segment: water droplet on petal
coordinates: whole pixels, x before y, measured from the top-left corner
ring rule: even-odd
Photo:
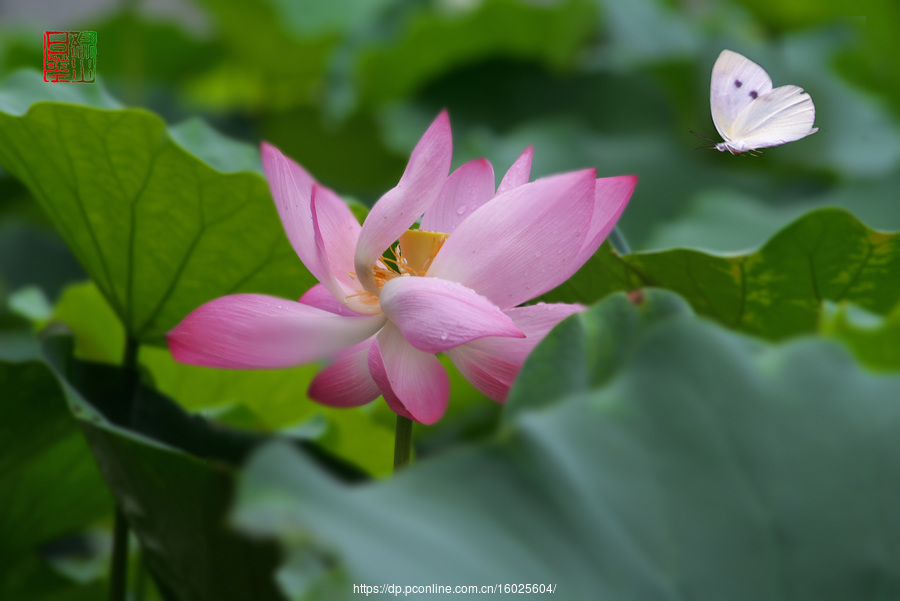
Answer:
[[[457,207],[456,211],[458,215],[463,215],[467,210],[467,206],[465,205],[459,205],[461,206]]]
[[[277,308],[279,309],[283,309],[283,306],[282,305],[278,305]]]
[[[443,332],[441,335],[441,340],[447,340],[448,336],[449,336],[447,332]]]

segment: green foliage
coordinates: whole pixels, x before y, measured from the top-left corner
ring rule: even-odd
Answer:
[[[759,345],[677,310],[678,298],[653,292],[634,309],[618,294],[552,332],[537,350],[544,371],[532,374],[537,361],[525,368],[518,391],[519,408],[499,437],[466,451],[415,466],[394,480],[350,488],[337,482],[282,444],[269,445],[253,457],[240,484],[235,520],[245,531],[276,537],[295,557],[309,552],[294,541],[327,541],[347,580],[334,598],[351,598],[351,583],[554,583],[565,599],[647,599],[679,591],[696,599],[875,599],[900,593],[900,571],[891,559],[900,547],[900,531],[890,509],[900,503],[900,486],[889,475],[900,469],[895,433],[900,424],[900,378],[868,375],[832,343],[808,340],[777,346]],[[625,357],[612,371],[607,366],[608,332],[622,330],[621,320],[630,322]],[[592,382],[562,376],[537,386],[545,371],[613,372]],[[558,348],[588,348],[585,354],[553,353]]]
[[[67,94],[67,99],[94,106],[75,106],[46,100],[45,87],[35,81],[36,74],[23,73],[9,82],[10,89],[26,91],[0,98],[0,131],[8,141],[0,150],[0,163],[23,180],[116,312],[129,335],[140,342],[159,344],[167,332],[195,307],[213,298],[243,291],[265,292],[288,297],[299,297],[314,281],[298,260],[283,234],[264,179],[259,174],[248,172],[247,151],[238,145],[224,143],[203,125],[195,122],[170,135],[160,118],[141,110],[101,108],[102,93]],[[181,139],[203,144],[216,158],[208,164],[178,145]]]
[[[286,30],[284,16],[278,9],[277,3],[263,0],[251,3],[222,0],[203,0],[201,4],[206,8],[220,30],[225,49],[222,54],[222,60],[214,67],[197,75],[186,87],[185,93],[193,102],[216,108],[248,107],[255,110],[276,108],[282,109],[309,104],[322,86],[330,53],[337,42],[332,36],[297,37]]]
[[[515,416],[525,407],[530,408],[551,403],[563,390],[584,392],[606,383],[621,367],[628,358],[648,324],[675,316],[693,314],[682,298],[659,290],[648,289],[634,291],[627,296],[622,294],[613,295],[591,313],[578,314],[559,324],[555,330],[556,335],[546,338],[529,356],[509,396],[507,417]]]
[[[307,108],[298,108],[266,115],[261,124],[261,137],[301,163],[320,181],[341,193],[362,194],[376,198],[382,193],[395,185],[402,174],[408,157],[385,150],[379,126],[370,115],[354,116],[339,124],[323,123],[318,111]]]
[[[27,338],[0,334],[0,438],[3,442],[0,458],[0,539],[0,597],[12,599],[90,599],[99,592],[96,585],[78,586],[52,571],[38,552],[41,547],[63,536],[77,534],[108,514],[110,499],[100,474],[77,426],[70,418],[63,395],[53,374],[38,358],[36,344]]]
[[[19,217],[14,217],[0,224],[0,278],[5,282],[10,292],[32,285],[37,286],[53,300],[58,295],[61,288],[70,280],[84,278],[83,272],[59,238],[53,232]]]
[[[647,242],[647,246],[654,249],[662,249],[682,247],[704,250],[714,253],[742,253],[760,246],[782,228],[784,224],[793,221],[806,211],[802,206],[788,205],[780,207],[769,206],[741,192],[724,188],[701,193],[692,201],[686,212],[688,218],[659,226]]]
[[[728,327],[773,340],[779,340],[816,330],[821,301],[850,301],[878,314],[885,314],[900,301],[900,237],[896,234],[878,232],[868,228],[843,210],[822,209],[805,215],[780,231],[757,251],[741,255],[715,255],[689,249],[678,249],[618,256],[607,243],[573,278],[545,296],[542,300],[591,303],[615,290],[627,290],[645,286],[662,287],[681,294],[698,313],[711,317]]]
[[[149,388],[137,386],[127,371],[113,366],[82,362],[71,357],[71,340],[51,339],[45,346],[49,364],[63,384],[62,388],[71,411],[85,434],[105,479],[129,523],[142,542],[144,559],[164,590],[173,591],[182,599],[282,599],[271,578],[278,557],[274,547],[237,535],[225,527],[224,515],[229,502],[233,469],[264,437],[219,426],[185,413],[172,400]],[[359,470],[309,446],[311,452],[343,478],[358,479],[364,476]],[[121,401],[127,394],[135,397],[130,407]]]
[[[849,348],[861,363],[877,370],[900,371],[900,307],[900,303],[882,318],[874,315],[844,302],[832,311],[824,312],[820,328],[823,334],[841,341]]]
[[[370,102],[377,103],[408,96],[437,72],[447,71],[456,66],[487,55],[511,56],[527,60],[536,60],[557,68],[567,67],[590,32],[594,9],[584,0],[566,0],[558,3],[534,4],[505,0],[494,1],[453,7],[449,2],[444,10],[415,9],[395,18],[372,22],[358,37],[366,42],[359,44],[357,64],[353,78],[345,76],[348,81],[357,81],[363,97]],[[399,19],[404,19],[402,35],[388,38],[386,34],[398,25]]]
[[[4,564],[4,577],[0,584],[0,594],[9,599],[26,599],[30,601],[95,601],[104,597],[105,585],[99,582],[81,583],[72,580],[60,574],[47,564],[45,560],[34,553],[26,553]]]

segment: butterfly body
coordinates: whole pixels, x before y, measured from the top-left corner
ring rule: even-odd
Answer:
[[[737,154],[780,145],[803,138],[816,132],[818,128],[812,127],[815,119],[815,108],[811,98],[801,87],[790,85],[773,88],[772,81],[764,69],[745,57],[729,50],[723,50],[713,68],[711,80],[710,103],[714,125],[724,141],[714,145],[717,150]]]

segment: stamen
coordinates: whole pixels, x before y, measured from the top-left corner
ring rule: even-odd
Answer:
[[[445,233],[419,230],[409,230],[400,236],[397,254],[402,257],[401,264],[401,270],[411,275],[424,276],[433,260],[449,235]]]
[[[379,303],[379,299],[367,291],[361,292],[349,295],[345,298],[350,299],[355,299],[359,304],[366,305],[376,305]]]
[[[377,259],[372,269],[373,278],[379,290],[390,280],[397,277],[425,276],[436,255],[450,234],[417,230],[409,230],[401,236],[397,245],[391,248],[394,256],[382,256]],[[347,299],[354,299],[361,304],[368,305],[373,305],[379,302],[376,296],[368,292],[360,292],[347,296]],[[356,272],[349,272],[351,279],[358,280]]]

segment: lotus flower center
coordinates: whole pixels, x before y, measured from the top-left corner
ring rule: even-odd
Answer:
[[[433,260],[449,235],[445,233],[419,230],[409,230],[400,236],[398,243],[394,250],[395,258],[383,258],[377,261],[373,269],[375,281],[380,289],[389,280],[395,277],[412,276],[425,276]]]

